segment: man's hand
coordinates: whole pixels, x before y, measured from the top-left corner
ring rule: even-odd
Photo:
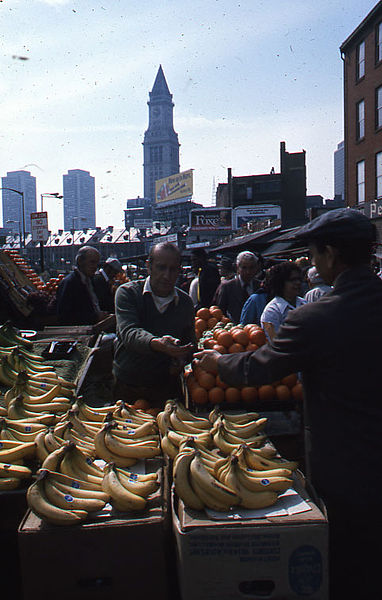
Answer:
[[[221,354],[215,350],[209,349],[211,350],[206,350],[194,354],[194,358],[193,363],[194,366],[198,366],[207,371],[216,375],[218,374],[218,359],[220,358]]]
[[[192,350],[193,346],[191,343],[184,345],[185,346],[180,345],[180,340],[168,335],[166,335],[160,338],[153,338],[150,343],[151,349],[155,351],[164,353],[173,358],[180,359],[185,358],[190,351]]]

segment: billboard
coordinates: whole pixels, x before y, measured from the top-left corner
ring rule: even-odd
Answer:
[[[281,220],[281,208],[279,205],[275,205],[263,204],[265,205],[249,206],[243,206],[235,208],[233,212],[233,229],[237,230],[246,225],[250,222],[266,220],[270,219],[275,220]]]
[[[164,206],[170,204],[176,203],[182,200],[190,198],[193,193],[193,170],[191,169],[186,171],[169,176],[155,181],[155,202]]]
[[[190,211],[190,228],[193,230],[209,231],[226,230],[232,230],[232,208],[218,208],[214,207],[212,208],[206,208],[194,209]]]

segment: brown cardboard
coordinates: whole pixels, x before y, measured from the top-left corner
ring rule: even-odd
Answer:
[[[251,600],[267,598],[274,600],[293,600],[309,598],[309,600],[328,600],[328,523],[325,515],[312,501],[304,489],[297,490],[313,510],[291,516],[276,517],[246,521],[210,521],[205,513],[188,510],[172,491],[173,526],[175,535],[178,564],[178,574],[182,600]]]
[[[161,600],[168,600],[167,554],[169,529],[162,502],[156,495],[149,502],[149,508],[142,513],[126,514],[116,513],[71,527],[49,525],[28,510],[19,527],[18,536],[24,600],[49,600],[54,596],[55,600],[108,600],[122,594],[137,600],[145,600],[152,597]],[[163,499],[163,477],[161,495]]]

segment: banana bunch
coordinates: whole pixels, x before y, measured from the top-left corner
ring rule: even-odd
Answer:
[[[251,423],[256,420],[260,418],[259,414],[255,412],[244,413],[238,414],[233,414],[225,413],[216,405],[209,414],[208,417],[211,423],[214,423],[218,418],[223,417],[231,423],[236,424],[246,424]]]
[[[33,348],[33,343],[20,335],[19,334],[19,330],[13,327],[10,321],[8,321],[0,326],[0,345],[6,348],[7,347],[21,346],[22,347],[29,350]]]
[[[42,464],[42,468],[51,471],[58,472],[78,480],[91,484],[92,489],[100,491],[102,487],[103,471],[93,462],[92,458],[81,451],[73,441],[65,441],[62,445],[55,450],[48,454]]]
[[[118,400],[116,403],[115,408],[113,412],[113,418],[123,420],[127,420],[130,424],[130,421],[139,423],[141,424],[145,422],[155,422],[155,418],[151,415],[139,409],[137,409],[121,400]]]
[[[283,469],[294,471],[298,468],[298,463],[295,461],[290,461],[280,457],[270,456],[270,454],[266,448],[251,448],[246,444],[242,444],[235,453],[239,457],[240,463],[244,469],[250,469],[254,471],[265,471]]]
[[[118,467],[113,463],[107,463],[104,468],[104,476],[102,484],[103,490],[110,496],[112,506],[121,512],[138,511],[145,509],[147,502],[147,498],[159,489],[158,475],[157,473],[142,475],[135,474]]]
[[[95,436],[99,431],[102,425],[101,423],[87,422],[83,422],[76,416],[75,411],[71,410],[66,413],[54,427],[54,433],[57,438],[66,441],[72,441],[84,452],[92,456],[95,456],[95,451],[94,440]]]
[[[20,395],[27,397],[30,402],[42,403],[46,403],[51,401],[58,397],[61,402],[62,397],[69,401],[73,399],[74,395],[72,387],[69,387],[62,382],[55,380],[48,382],[38,378],[31,378],[25,371],[21,371],[17,375],[14,381],[3,397],[7,407],[12,399]],[[0,372],[1,370],[1,363],[4,359],[0,359]]]
[[[42,373],[55,373],[55,368],[51,365],[42,364],[40,361],[36,361],[31,358],[21,351],[19,347],[14,348],[10,348],[8,352],[0,352],[2,356],[6,355],[9,364],[14,371],[25,371],[31,375]]]
[[[112,421],[106,422],[96,435],[94,439],[95,450],[97,457],[104,460],[108,463],[114,463],[118,467],[129,467],[136,463],[138,459],[152,458],[160,454],[159,438],[155,421],[152,422],[148,421],[137,427],[132,428],[123,421]]]
[[[97,422],[102,423],[107,415],[117,409],[117,405],[112,406],[95,408],[90,406],[84,401],[82,395],[76,398],[75,402],[72,407],[73,410],[75,410],[77,415],[81,420],[91,422]]]
[[[64,395],[72,395],[72,391],[76,386],[72,383],[60,377],[53,371],[48,370],[37,372],[28,372],[24,370],[20,371],[13,369],[10,360],[10,355],[3,355],[0,359],[0,382],[11,387],[18,381],[18,376],[22,373],[27,381],[26,382],[26,391],[32,395],[37,395],[43,390],[47,390],[55,385],[60,384],[62,388],[61,392]],[[35,394],[33,390],[37,390]]]
[[[43,469],[38,472],[37,480],[27,489],[27,502],[30,509],[44,521],[57,525],[70,525],[82,523],[91,512],[97,512],[102,509],[110,497],[97,486],[85,480],[58,472]]]
[[[27,443],[34,442],[38,433],[46,429],[46,424],[24,421],[14,420],[4,417],[0,417],[0,440],[7,440],[17,442]]]
[[[213,443],[211,432],[211,424],[207,419],[193,415],[182,403],[172,400],[166,402],[164,410],[157,415],[157,421],[159,429],[161,433],[161,445],[163,452],[171,458],[174,459],[178,453],[180,444],[186,440],[190,436],[199,441],[201,445],[207,448],[212,447]]]
[[[21,442],[9,440],[0,440],[0,491],[8,491],[19,487],[22,479],[29,479],[32,475],[32,471],[27,467],[23,465],[24,459],[29,459],[34,457],[35,453],[35,446],[34,442]]]
[[[260,433],[267,422],[267,418],[261,418],[249,423],[234,423],[222,415],[214,421],[211,431],[214,443],[225,455],[229,455],[241,444],[245,443],[251,447],[259,447],[265,444],[266,436]]]
[[[54,398],[53,400],[46,402],[36,402],[34,398],[26,395],[21,394],[11,400],[8,405],[8,416],[14,420],[23,419],[37,419],[43,415],[45,416],[45,421],[49,424],[54,424],[56,421],[56,416],[64,413],[70,409],[71,404],[66,397]]]

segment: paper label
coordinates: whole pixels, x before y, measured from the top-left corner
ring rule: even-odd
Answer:
[[[73,502],[74,500],[73,496],[69,495],[70,494],[66,494],[65,497],[64,497],[67,502]]]

